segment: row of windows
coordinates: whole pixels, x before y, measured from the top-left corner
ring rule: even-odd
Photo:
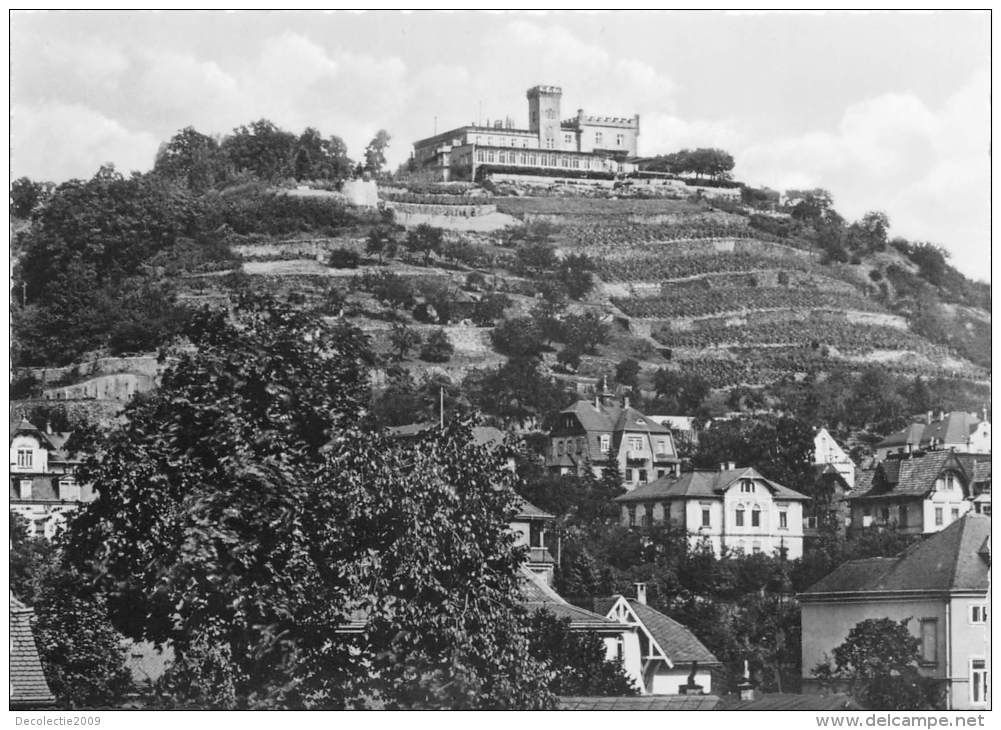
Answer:
[[[701,510],[701,527],[712,527],[711,508],[704,504]],[[761,527],[761,510],[756,505],[751,511],[751,527]],[[740,527],[745,526],[745,508],[737,508],[735,515],[735,526]],[[788,513],[783,510],[778,512],[779,518],[779,529],[788,529]],[[636,525],[635,507],[630,507],[629,512],[629,521],[631,527]],[[640,483],[646,483],[646,470],[638,470],[640,475]],[[630,482],[632,470],[627,469],[625,481]],[[667,504],[661,504],[665,514],[669,513]],[[658,470],[658,477],[665,475],[663,470]],[[648,518],[653,508],[646,511]]]
[[[72,477],[63,477],[58,482],[58,499],[75,501],[81,498],[80,486],[75,481]],[[33,499],[33,483],[31,479],[21,479],[18,484],[19,490],[19,498],[22,500],[29,500]]]
[[[898,505],[895,510],[889,506],[880,507],[878,513],[879,521],[884,524],[889,524],[895,517],[898,527],[908,527],[910,520],[910,511],[907,505]],[[945,507],[934,507],[934,525],[941,528],[945,523]],[[960,516],[960,508],[954,505],[950,510],[951,521],[956,521]],[[870,517],[870,509],[866,506],[863,510],[863,517]]]

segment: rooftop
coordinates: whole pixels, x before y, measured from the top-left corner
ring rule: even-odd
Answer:
[[[910,592],[984,592],[988,590],[990,517],[970,512],[943,530],[926,538],[898,556],[848,561],[799,595],[800,600],[818,600],[828,596],[850,594]]]
[[[639,487],[615,499],[616,502],[625,502],[646,501],[675,498],[708,497],[720,497],[732,485],[742,479],[752,479],[765,485],[776,499],[807,500],[807,496],[765,478],[751,466],[719,471],[699,470],[685,473],[678,477],[666,475]]]

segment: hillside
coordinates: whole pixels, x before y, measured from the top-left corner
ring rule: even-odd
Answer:
[[[381,190],[383,211],[352,206],[335,193],[291,194],[261,185],[239,186],[200,196],[153,181],[94,180],[72,191],[82,199],[132,184],[138,200],[125,212],[166,242],[144,247],[130,274],[105,285],[108,300],[129,303],[115,315],[99,304],[109,322],[103,335],[90,320],[77,344],[40,338],[38,325],[51,326],[54,305],[30,296],[54,274],[51,260],[38,264],[55,224],[67,226],[60,241],[93,235],[94,223],[66,219],[72,205],[51,203],[18,228],[14,250],[22,262],[15,276],[28,283],[29,304],[15,315],[16,329],[24,395],[62,400],[93,398],[98,389],[68,373],[53,384],[38,368],[184,344],[175,338],[183,313],[202,306],[228,307],[241,292],[267,293],[333,319],[342,316],[368,333],[379,358],[371,377],[376,388],[395,387],[406,372],[416,385],[428,378],[457,388],[456,398],[482,406],[490,400],[457,392],[521,353],[497,344],[493,329],[506,323],[546,325],[539,308],[551,307],[554,327],[537,348],[542,376],[555,376],[561,390],[615,376],[616,366],[627,358],[637,362],[636,396],[650,398],[668,396],[653,380],[658,370],[702,383],[718,408],[744,407],[747,389],[760,392],[752,401],[785,410],[789,384],[852,383],[863,373],[881,372],[899,390],[930,381],[949,407],[976,407],[989,396],[989,287],[970,282],[906,241],[857,243],[856,224],[840,226],[834,245],[827,220],[695,196],[682,198],[554,185],[550,190],[440,185],[395,186]],[[441,328],[455,351],[438,363],[419,358],[419,344],[397,352],[393,331],[406,327],[424,341]],[[121,401],[138,388],[134,378],[104,379],[98,399]],[[592,286],[574,296],[566,296],[572,264],[580,261]],[[589,340],[566,334],[583,322],[600,322],[601,334]],[[425,251],[414,240],[429,222],[443,232]],[[382,257],[367,243],[375,233],[393,241]],[[77,308],[60,314],[70,326],[81,327]],[[695,409],[700,402],[668,402],[659,406]],[[517,414],[545,415],[541,406]]]

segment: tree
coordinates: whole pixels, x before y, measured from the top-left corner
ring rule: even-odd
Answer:
[[[153,169],[154,174],[183,184],[196,193],[203,193],[224,179],[226,174],[225,161],[220,151],[220,146],[215,138],[200,133],[190,125],[176,134],[158,150]]]
[[[131,673],[126,666],[122,644],[123,638],[112,626],[102,599],[90,589],[89,580],[74,570],[52,563],[38,575],[33,607],[35,612],[34,631],[44,671],[50,687],[60,706],[71,708],[118,706],[133,689]]]
[[[404,324],[400,323],[393,324],[390,334],[390,342],[395,352],[396,360],[404,360],[409,351],[421,345],[422,341],[420,333]]]
[[[242,301],[233,315],[207,312],[196,317],[188,334],[196,348],[167,371],[156,394],[125,409],[126,423],[110,434],[101,460],[91,460],[79,473],[100,495],[73,519],[66,556],[106,595],[113,622],[129,637],[173,644],[177,660],[168,673],[174,706],[245,708],[446,707],[461,709],[552,707],[553,697],[543,686],[543,666],[531,659],[519,598],[519,570],[524,557],[507,525],[517,506],[505,454],[474,445],[469,423],[455,422],[412,443],[393,440],[359,428],[367,398],[367,366],[372,357],[363,333],[347,325],[325,326],[321,321],[266,300]],[[343,631],[351,616],[364,625],[361,634]]]
[[[493,292],[484,295],[475,303],[472,316],[474,323],[481,327],[493,326],[497,320],[503,317],[505,309],[511,305],[511,300],[507,295],[500,293]]]
[[[36,207],[46,199],[50,194],[51,183],[41,183],[32,181],[25,176],[12,181],[10,188],[10,216],[21,218],[29,218]]]
[[[427,224],[420,224],[408,234],[405,244],[408,250],[417,253],[422,253],[424,257],[424,265],[428,267],[432,253],[436,254],[440,253],[443,241],[443,234],[442,229],[433,227]]]
[[[598,635],[593,632],[580,633],[571,630],[569,618],[558,619],[549,611],[539,610],[531,617],[531,653],[534,658],[545,663],[553,674],[548,684],[549,691],[558,696],[627,696],[639,694],[633,680],[625,674],[621,660],[606,660],[604,643]]]
[[[600,315],[590,311],[582,315],[572,314],[565,317],[563,321],[563,338],[568,347],[584,353],[594,354],[598,345],[604,344],[607,340],[609,332],[609,326],[601,321]]]
[[[569,388],[557,382],[542,369],[537,359],[525,357],[512,357],[508,362],[496,368],[470,372],[463,382],[463,388],[469,395],[470,401],[481,410],[512,422],[523,423],[532,420],[539,420],[565,406],[574,397]]]
[[[230,166],[235,170],[249,172],[261,180],[272,182],[277,182],[284,178],[295,177],[295,157],[298,141],[294,134],[281,129],[266,119],[261,119],[250,124],[237,127],[232,134],[224,139],[221,145],[221,150]]]
[[[614,377],[616,382],[631,388],[638,388],[638,377],[640,370],[640,364],[634,359],[628,358],[619,362],[616,366]]]
[[[545,274],[553,270],[558,265],[555,250],[547,241],[534,239],[527,241],[518,247],[516,253],[516,268],[519,272],[537,276]]]
[[[502,321],[491,333],[491,342],[497,351],[511,356],[524,357],[534,357],[541,353],[543,348],[542,333],[534,320],[529,317],[517,317]]]
[[[668,412],[682,414],[694,414],[711,389],[709,383],[695,373],[680,372],[661,368],[653,374],[653,383],[655,391],[663,400]]]
[[[560,261],[557,272],[557,276],[571,298],[580,300],[593,288],[593,279],[592,272],[595,267],[593,262],[584,254],[569,254]]]
[[[834,669],[827,663],[815,668],[814,674],[822,678],[840,677],[849,680],[852,692],[866,708],[876,710],[925,710],[942,709],[944,689],[937,680],[919,674],[920,640],[913,636],[906,627],[911,618],[895,621],[888,618],[865,619],[852,627],[843,643],[834,649]]]
[[[366,240],[366,253],[373,254],[378,256],[379,265],[383,265],[383,257],[387,256],[391,257],[395,256],[397,248],[397,242],[393,226],[382,225],[372,227]]]
[[[360,281],[360,285],[370,291],[378,300],[383,302],[395,309],[412,307],[416,298],[413,286],[408,279],[388,271],[381,271],[376,274],[365,274]]]
[[[386,162],[385,152],[389,145],[391,140],[390,135],[384,129],[380,129],[369,143],[364,151],[365,163],[365,170],[373,175],[378,175],[382,170]]]
[[[431,332],[420,351],[420,358],[427,362],[437,363],[446,362],[450,360],[454,351],[454,347],[449,339],[447,334],[444,329],[440,328]]]
[[[294,172],[297,180],[327,180],[340,182],[350,176],[353,164],[347,155],[347,147],[339,137],[334,136],[324,139],[318,130],[310,127],[304,130],[297,143],[294,165]]]

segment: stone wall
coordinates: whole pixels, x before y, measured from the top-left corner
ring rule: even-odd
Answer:
[[[43,385],[56,384],[72,380],[78,380],[89,376],[112,375],[123,373],[129,373],[156,378],[174,361],[171,357],[160,363],[155,355],[136,355],[138,356],[105,357],[61,367],[37,367],[25,369]]]

